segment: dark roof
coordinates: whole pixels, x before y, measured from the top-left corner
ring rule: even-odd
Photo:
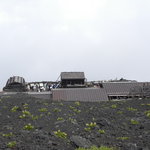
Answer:
[[[25,81],[23,77],[15,76],[11,77],[10,77],[7,82],[6,85],[7,86],[11,84],[18,83],[23,84],[24,86],[25,82]]]
[[[141,82],[111,82],[113,83],[109,82],[107,83],[103,83],[103,88],[107,91],[105,92],[109,95],[119,95],[117,96],[121,95],[119,96],[123,95],[121,96],[125,95],[123,96],[129,95],[129,94],[131,90],[132,89],[136,87],[143,87],[143,84],[145,83]]]
[[[64,88],[66,89],[62,88],[64,89],[53,89],[52,92],[52,96],[53,100],[58,100],[75,101],[87,101],[91,102],[98,101],[107,101],[108,99],[108,97],[105,90],[104,89],[96,88],[81,88],[83,89],[79,88]]]
[[[22,92],[26,91],[25,81],[24,78],[17,76],[12,76],[14,77],[10,77],[7,82],[5,88],[4,86],[3,91],[16,92]]]
[[[84,72],[62,72],[61,75],[61,79],[85,79],[85,77]]]

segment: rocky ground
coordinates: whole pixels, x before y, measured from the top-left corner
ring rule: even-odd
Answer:
[[[48,100],[39,99],[23,94],[16,94],[18,95],[6,96],[0,98],[0,150],[11,150],[9,149],[18,150],[74,150],[79,147],[91,147],[93,144],[99,147],[103,145],[108,147],[112,147],[119,150],[150,150],[150,100],[128,100],[105,102],[94,103],[72,102],[52,102]]]

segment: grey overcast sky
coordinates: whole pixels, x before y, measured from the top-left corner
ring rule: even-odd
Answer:
[[[124,77],[122,78],[133,79],[140,81],[150,81],[150,71],[149,67],[150,61],[150,0],[0,0],[0,89],[5,86],[7,79],[11,76],[17,75],[24,77],[27,82],[30,81],[56,80],[61,71],[84,71],[88,80],[105,80]]]

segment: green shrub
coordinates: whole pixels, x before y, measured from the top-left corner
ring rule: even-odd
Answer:
[[[57,121],[61,121],[65,119],[61,118],[63,117],[59,117],[58,116]]]
[[[128,140],[130,138],[128,137],[118,137],[115,139],[120,140]]]
[[[31,113],[29,111],[25,110],[22,111],[22,112],[24,115],[31,116]]]
[[[34,129],[34,126],[33,126],[29,123],[22,128],[25,130],[30,130]]]
[[[26,102],[23,106],[24,109],[28,109],[29,108],[27,103]]]
[[[80,113],[82,111],[78,109],[73,108],[75,109],[72,110],[76,113]]]
[[[98,129],[100,130],[97,131],[101,134],[105,134],[105,130]]]
[[[141,106],[150,106],[150,104],[141,104]]]
[[[74,109],[76,107],[70,106],[69,107],[70,109]]]
[[[66,139],[67,138],[67,134],[65,132],[61,132],[59,129],[58,131],[54,131],[54,133],[57,137]]]
[[[69,118],[68,120],[72,123],[77,123],[77,120],[70,117]]]
[[[78,102],[75,102],[75,105],[80,106],[80,102],[76,101]]]
[[[23,114],[18,117],[22,119],[24,118],[29,117],[31,117],[32,116],[30,112],[26,110],[23,110],[22,113]]]
[[[45,102],[46,103],[42,103],[46,106],[50,105],[49,104]]]
[[[32,120],[38,120],[39,117],[37,115],[33,116],[35,115],[31,115]]]
[[[70,106],[68,107],[76,113],[80,113],[82,111],[72,106]],[[75,104],[79,106],[81,104],[79,102],[75,102]]]
[[[11,131],[10,133],[4,134],[1,135],[4,137],[9,137],[13,136],[13,133]]]
[[[28,117],[24,114],[23,114],[18,117],[21,119]]]
[[[92,128],[96,127],[97,123],[96,125],[96,122],[90,122],[92,123],[87,123],[86,126]]]
[[[136,120],[132,119],[130,121],[132,125],[136,125],[140,123]]]
[[[90,123],[86,123],[86,128],[83,129],[86,131],[90,131],[94,128],[95,128],[97,124],[95,123],[97,122],[92,122]]]
[[[24,106],[24,109],[28,109],[30,108],[26,106],[25,108]]]
[[[49,111],[47,114],[48,116],[52,114],[50,113]]]
[[[60,106],[63,106],[65,104],[61,103],[60,102]]]
[[[115,109],[116,107],[117,109],[117,105],[113,104],[112,106],[111,104],[111,108]]]
[[[132,107],[128,107],[127,110],[130,111],[136,111],[138,110]]]
[[[20,108],[18,106],[14,106],[11,110],[11,112],[15,112]]]
[[[91,131],[91,128],[89,127],[84,128],[85,131]]]
[[[25,107],[29,105],[26,103],[22,105],[24,106],[22,107]]]
[[[149,116],[150,118],[150,110],[144,112],[148,118]]]
[[[54,108],[53,111],[56,112],[61,112],[61,109],[57,108]]]
[[[47,108],[42,108],[37,110],[40,112],[47,112],[48,111]]]
[[[17,145],[16,141],[12,141],[8,143],[7,146],[8,148],[12,148],[16,147],[16,143]]]
[[[123,111],[118,111],[117,114],[123,114]]]

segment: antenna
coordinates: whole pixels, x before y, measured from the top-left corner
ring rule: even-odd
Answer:
[[[56,81],[57,83],[58,81],[59,80],[61,75],[59,75]]]

